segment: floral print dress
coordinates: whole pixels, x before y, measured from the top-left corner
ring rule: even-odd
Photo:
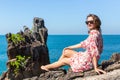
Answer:
[[[92,60],[93,56],[96,56],[97,60],[99,60],[101,52],[102,52],[103,46],[103,42],[102,37],[100,32],[96,30],[91,30],[89,34],[88,38],[80,43],[82,48],[86,49],[85,50],[84,52],[79,52],[73,55],[70,59],[70,65],[73,72],[80,72],[94,68],[93,67]]]

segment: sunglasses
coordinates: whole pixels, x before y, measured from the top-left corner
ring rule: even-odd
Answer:
[[[90,24],[94,24],[94,21],[85,21],[85,22],[88,26],[89,22]]]

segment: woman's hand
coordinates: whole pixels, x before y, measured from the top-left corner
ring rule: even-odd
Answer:
[[[68,49],[74,49],[81,48],[81,44],[80,43],[70,46],[64,48],[63,50]]]
[[[95,68],[95,72],[97,72],[100,76],[101,73],[105,74],[107,73],[103,70],[98,68]]]
[[[95,72],[97,72],[99,74],[104,73],[102,74],[106,74],[106,72],[101,69],[100,70],[97,66],[97,61],[98,63],[96,56],[94,56],[93,59],[93,64]]]

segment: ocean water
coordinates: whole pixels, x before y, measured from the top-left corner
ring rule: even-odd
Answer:
[[[63,48],[79,43],[88,37],[88,35],[49,35],[48,38],[47,43],[49,51],[50,62],[52,63],[58,60],[61,55]],[[107,60],[108,60],[112,54],[118,52],[116,53],[120,53],[120,35],[103,35],[104,46],[103,51],[101,55],[101,57],[99,61],[100,64],[102,62],[100,61]],[[6,63],[8,59],[7,56],[7,44],[6,37],[4,35],[0,35],[0,74],[1,76],[2,72],[6,71],[7,67],[6,69]],[[84,49],[76,49],[76,51],[81,51]],[[64,67],[62,68],[66,68],[68,67]]]
[[[7,44],[6,37],[4,35],[0,35],[0,76],[2,72],[6,70],[6,63],[8,59],[7,56]]]

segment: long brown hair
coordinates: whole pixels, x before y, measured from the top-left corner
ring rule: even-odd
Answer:
[[[96,27],[96,29],[100,31],[101,33],[101,26],[100,28],[101,24],[101,21],[99,17],[97,15],[93,14],[89,14],[86,19],[89,17],[92,17]]]

